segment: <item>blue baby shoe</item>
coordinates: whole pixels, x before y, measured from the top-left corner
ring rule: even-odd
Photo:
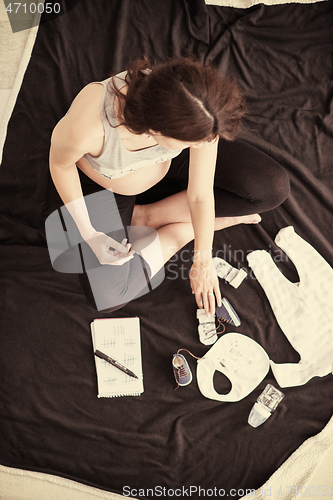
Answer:
[[[220,307],[216,306],[216,316],[229,323],[236,327],[240,326],[241,322],[239,317],[235,310],[231,305],[229,301],[224,297],[221,302],[222,302],[221,306]]]
[[[177,388],[180,386],[185,386],[191,383],[192,379],[192,374],[190,368],[186,359],[183,355],[177,353],[173,355],[172,366],[175,378],[178,385]]]

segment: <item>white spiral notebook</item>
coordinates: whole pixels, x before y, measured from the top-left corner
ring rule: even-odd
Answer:
[[[97,350],[111,358],[131,371],[137,378],[129,375],[110,363],[94,355],[96,367],[98,390],[98,397],[138,396],[144,392],[143,383],[140,332],[140,324],[138,316],[132,318],[116,318],[96,319],[90,324],[91,328],[93,348],[94,353]]]

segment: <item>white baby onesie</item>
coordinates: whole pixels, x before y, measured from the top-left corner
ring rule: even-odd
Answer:
[[[272,370],[277,381],[281,387],[297,386],[302,385],[315,376],[324,376],[332,372],[333,366],[333,269],[312,246],[296,234],[293,227],[289,226],[281,230],[276,237],[275,242],[288,256],[295,265],[300,279],[300,283],[292,283],[280,272],[269,253],[263,250],[256,250],[247,256],[248,261],[257,279],[263,288],[270,303],[278,323],[293,347],[299,354],[301,359],[299,363],[276,364],[270,360]]]

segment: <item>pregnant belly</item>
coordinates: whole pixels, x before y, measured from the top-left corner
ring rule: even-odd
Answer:
[[[106,189],[112,189],[113,192],[124,195],[135,195],[144,192],[157,183],[165,176],[169,169],[171,163],[171,159],[162,163],[152,165],[130,173],[122,177],[110,180],[104,177],[90,166],[82,157],[77,163],[77,167],[93,181]]]

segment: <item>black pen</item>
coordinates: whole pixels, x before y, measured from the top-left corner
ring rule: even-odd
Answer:
[[[94,354],[98,357],[106,361],[112,365],[119,369],[125,373],[130,376],[138,379],[138,378],[134,373],[124,366],[122,365],[118,362],[105,354],[98,350],[96,350]]]

